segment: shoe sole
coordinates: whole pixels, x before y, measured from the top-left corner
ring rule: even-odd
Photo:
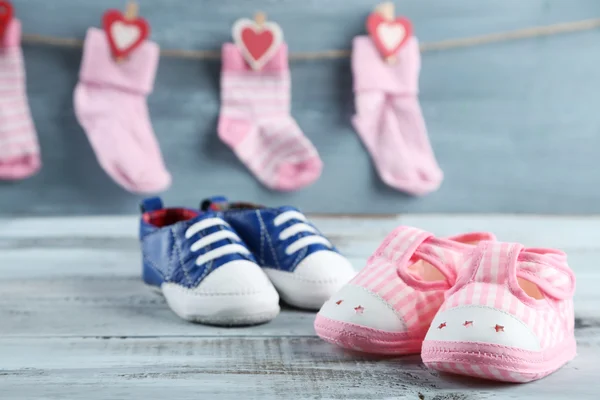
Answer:
[[[278,270],[271,268],[263,267],[263,270],[269,278],[277,290],[282,300],[287,304],[294,307],[307,310],[319,310],[327,300],[341,288],[350,278],[337,281],[329,281],[325,282],[305,280],[294,276],[288,272]]]
[[[150,286],[151,290],[165,298],[170,308],[180,317],[188,321],[211,325],[224,326],[239,326],[261,324],[272,320],[279,314],[280,310],[278,299],[272,299],[262,293],[258,293],[238,295],[203,295],[191,294],[187,289],[174,285],[175,290],[168,290],[166,295],[163,284],[161,288]]]
[[[389,332],[349,323],[333,320],[317,314],[314,325],[315,331],[319,337],[328,342],[349,350],[357,351],[374,354],[389,355],[403,355],[418,354],[421,350],[422,339],[411,339],[407,333]]]
[[[532,381],[549,375],[574,358],[576,354],[576,340],[572,339],[553,349],[542,352],[529,351],[513,347],[485,343],[471,342],[423,341],[422,356],[423,361],[428,367],[439,371],[499,381],[520,383]]]

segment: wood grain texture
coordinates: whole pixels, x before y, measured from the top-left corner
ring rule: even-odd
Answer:
[[[597,359],[600,343],[579,340],[580,355],[560,371],[543,380],[529,384],[509,385],[451,376],[427,370],[417,356],[387,359],[340,351],[317,338],[206,338],[86,339],[68,338],[64,339],[0,339],[0,353],[4,356],[0,363],[0,392],[8,398],[31,399],[37,398],[50,399],[107,398],[116,400],[136,398],[223,399],[401,399],[419,400],[419,392],[428,400],[553,399],[594,399],[597,394]]]
[[[600,277],[597,261],[600,256],[600,218],[509,216],[426,216],[393,216],[388,219],[317,217],[311,220],[360,268],[386,234],[399,224],[419,226],[443,236],[469,230],[491,230],[504,240],[522,242],[529,246],[551,246],[566,250],[577,277],[577,290],[575,300],[578,357],[558,372],[543,380],[526,385],[505,385],[441,374],[426,369],[417,357],[381,358],[343,351],[316,338],[313,328],[314,313],[287,308],[272,322],[254,327],[227,329],[188,323],[179,319],[170,311],[162,298],[144,287],[139,278],[140,263],[136,236],[137,220],[132,216],[98,217],[0,219],[0,399],[99,399],[128,400],[133,398],[222,399],[420,399],[419,393],[427,400],[566,399],[596,399],[598,392],[597,360],[600,356],[600,314],[598,310]]]
[[[154,92],[148,99],[152,122],[174,182],[165,198],[178,203],[195,204],[203,197],[217,193],[268,204],[292,203],[310,212],[355,213],[497,212],[583,214],[600,212],[600,184],[594,162],[599,142],[600,114],[593,110],[600,99],[596,88],[600,86],[597,49],[600,31],[586,32],[451,51],[424,53],[420,98],[435,151],[447,178],[439,192],[421,199],[413,199],[385,186],[374,172],[371,161],[349,121],[354,111],[349,59],[293,62],[293,116],[317,147],[326,165],[322,177],[313,186],[294,194],[273,193],[260,185],[217,137],[219,62],[162,58]],[[100,168],[86,138],[73,115],[72,92],[77,82],[81,50],[27,45],[25,53],[29,99],[41,143],[44,168],[37,177],[18,183],[0,183],[0,215],[127,214],[135,211],[138,197],[121,190]],[[364,32],[363,20],[377,0],[315,0],[298,2],[287,0],[223,0],[175,1],[144,0],[140,11],[152,22],[154,39],[165,48],[215,50],[228,39],[230,23],[261,8],[282,24],[292,52],[350,48],[351,38]],[[600,16],[600,3],[594,0],[505,0],[444,2],[436,0],[403,0],[396,8],[413,20],[420,41],[433,41],[590,18]],[[124,7],[121,1],[102,2],[18,0],[13,3],[27,33],[83,38],[87,27],[97,25],[105,7]]]

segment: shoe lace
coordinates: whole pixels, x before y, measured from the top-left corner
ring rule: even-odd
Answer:
[[[294,220],[296,222],[281,231],[278,236],[279,240],[286,240],[293,237],[297,237],[294,241],[286,247],[285,252],[287,255],[291,255],[300,250],[314,244],[321,244],[330,248],[334,247],[329,241],[318,232],[318,230],[308,223],[308,219],[301,213],[297,211],[291,210],[282,213],[275,218],[273,222],[275,227],[278,227],[290,221]],[[309,235],[298,236],[302,233],[309,233]]]
[[[232,243],[218,247],[198,256],[196,260],[196,265],[201,265],[219,258],[226,255],[233,254],[250,254],[250,251],[242,244],[241,240],[237,234],[231,230],[227,222],[220,218],[213,217],[201,220],[191,225],[185,232],[185,239],[190,240],[199,233],[211,227],[219,226],[222,228],[215,232],[201,236],[190,245],[190,252],[195,253],[212,244],[222,240],[229,239],[238,243]]]

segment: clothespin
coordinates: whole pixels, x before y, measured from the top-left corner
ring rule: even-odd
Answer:
[[[412,34],[412,24],[407,18],[395,16],[395,8],[393,2],[387,1],[376,6],[373,12],[367,19],[367,30],[376,47],[386,61],[391,64],[396,63],[396,52],[405,44]]]
[[[389,1],[390,2],[386,2],[379,4],[376,8],[376,12],[379,12],[387,22],[391,23],[394,21],[395,13],[395,7],[393,2]],[[396,55],[392,55],[385,58],[386,62],[393,65],[396,61]]]
[[[124,14],[117,10],[112,9],[107,11],[103,17],[103,26],[107,36],[112,53],[116,63],[122,63],[134,50],[140,46],[149,35],[150,29],[148,22],[139,16],[139,5],[132,0],[127,3]]]
[[[251,68],[256,71],[262,69],[265,64],[271,60],[278,50],[283,42],[283,34],[281,29],[278,24],[272,21],[267,21],[267,14],[261,10],[255,13],[253,20],[245,18],[238,19],[234,24],[232,30],[232,35],[235,43],[246,61]]]
[[[139,8],[138,4],[134,1],[129,1],[126,7],[125,13],[124,15],[127,20],[133,20],[137,18],[139,10]]]
[[[395,14],[395,7],[393,2],[389,1],[390,2],[384,2],[379,4],[375,9],[375,11],[380,13],[384,18],[386,21],[390,22],[394,20]]]
[[[267,15],[265,12],[259,11],[257,12],[256,12],[254,16],[254,20],[256,24],[261,30],[264,29],[264,24],[266,23],[267,19]]]
[[[137,18],[139,10],[139,7],[137,3],[133,1],[129,1],[126,6],[124,17],[126,21],[133,21]],[[125,58],[124,56],[119,56],[115,58],[115,62],[119,64],[123,62]]]

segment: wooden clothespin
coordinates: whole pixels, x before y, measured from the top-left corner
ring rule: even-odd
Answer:
[[[281,29],[278,24],[272,21],[267,21],[267,16],[265,12],[259,11],[255,13],[253,20],[245,18],[240,19],[235,22],[232,29],[232,35],[235,43],[246,61],[251,68],[256,71],[261,70],[265,64],[271,60],[278,50],[283,42],[283,34]]]
[[[148,22],[139,16],[139,5],[132,0],[127,3],[124,14],[117,10],[112,9],[107,11],[103,17],[103,26],[107,36],[112,53],[116,63],[122,63],[134,50],[140,46],[149,35],[150,29]]]
[[[134,20],[138,17],[139,8],[138,4],[134,1],[129,1],[126,7],[124,16],[126,20]]]
[[[381,3],[375,8],[375,11],[379,13],[383,16],[386,21],[390,22],[394,20],[395,14],[395,8],[394,3],[390,1],[391,2],[387,2]]]
[[[401,47],[405,44],[412,34],[412,25],[407,18],[395,16],[395,7],[393,2],[389,1],[378,4],[373,12],[369,17],[367,21],[367,30],[372,40],[384,59],[391,64],[396,63],[396,54]]]
[[[139,8],[138,4],[134,1],[129,1],[126,6],[124,17],[126,21],[134,21],[138,16]],[[122,63],[125,59],[125,57],[123,56],[119,56],[115,58],[115,62],[118,64]]]
[[[376,8],[376,12],[382,15],[386,22],[393,23],[395,16],[395,7],[393,2],[389,1],[390,2],[386,2],[379,4]],[[385,58],[386,62],[393,65],[396,61],[396,55],[391,55]]]
[[[254,17],[254,21],[256,24],[260,29],[264,29],[264,26],[267,20],[267,15],[265,12],[259,11],[255,13]]]

